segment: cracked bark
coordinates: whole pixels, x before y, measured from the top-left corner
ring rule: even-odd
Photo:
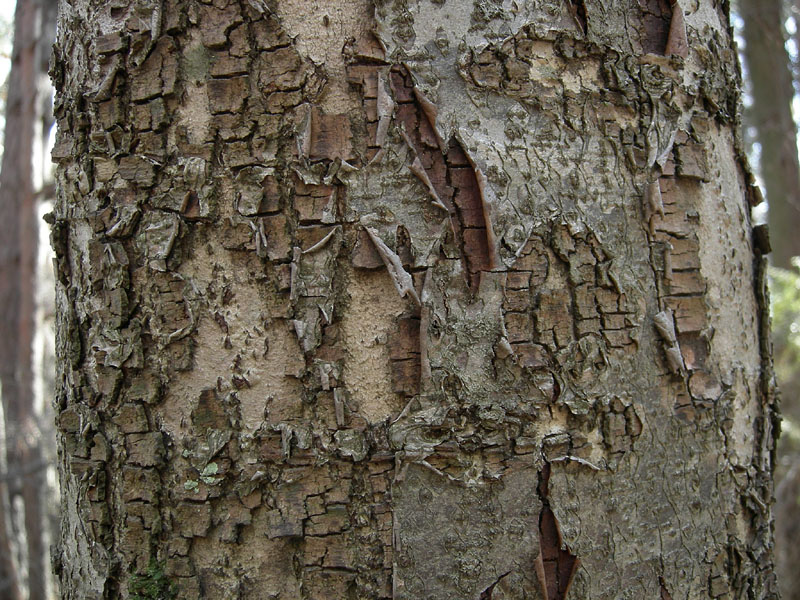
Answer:
[[[66,598],[127,597],[129,576],[144,573],[153,557],[182,597],[500,599],[735,596],[747,588],[760,598],[774,597],[769,511],[774,409],[760,250],[753,247],[749,205],[757,197],[738,149],[738,77],[725,11],[689,11],[676,23],[670,2],[351,2],[221,2],[165,6],[156,24],[144,3],[65,4],[53,72],[58,89],[59,200],[52,229],[59,276],[59,410],[65,533],[56,554]]]

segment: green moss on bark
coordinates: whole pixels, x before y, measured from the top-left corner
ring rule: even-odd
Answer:
[[[164,566],[152,557],[144,574],[134,575],[130,578],[129,585],[129,590],[132,600],[170,600],[176,597],[177,591],[164,572]]]

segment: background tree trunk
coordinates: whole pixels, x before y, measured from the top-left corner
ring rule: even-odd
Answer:
[[[774,265],[783,268],[791,268],[790,258],[800,255],[800,240],[796,234],[800,218],[800,166],[797,149],[797,130],[792,113],[794,90],[790,60],[785,48],[784,5],[783,0],[740,0],[739,7],[743,21],[744,55],[751,85],[752,102],[746,113],[746,124],[755,128],[757,141],[760,147],[759,161],[760,171],[769,205],[768,220],[772,235],[772,260]]]
[[[9,478],[7,474],[5,432],[4,427],[0,432],[0,472],[3,476],[0,476],[0,593],[10,600],[22,600],[16,565],[13,558],[11,515],[7,482]],[[2,411],[2,404],[0,404],[0,411]]]
[[[47,440],[41,428],[42,410],[34,404],[34,369],[33,354],[35,330],[38,221],[39,195],[42,189],[44,149],[52,121],[51,89],[47,80],[47,64],[55,32],[56,2],[49,0],[19,0],[16,7],[12,64],[8,85],[4,149],[0,182],[0,234],[3,240],[0,256],[0,303],[4,311],[0,326],[0,367],[5,435],[6,468],[0,488],[0,529],[14,522],[22,525],[15,534],[5,531],[0,533],[0,550],[3,574],[18,581],[9,585],[8,597],[15,598],[20,585],[30,600],[43,600],[46,596],[50,571],[46,541],[47,531],[43,448],[47,448]],[[6,575],[13,556],[23,568],[23,577]],[[12,538],[23,543],[13,545]]]
[[[739,79],[726,11],[707,5],[685,14],[667,2],[264,1],[62,4],[55,62],[58,186],[52,238],[57,254],[59,390],[63,523],[58,562],[64,598],[128,597],[146,586],[185,598],[516,598],[656,598],[775,597],[770,525],[774,411],[761,237],[751,235],[750,204],[755,196],[738,139]]]

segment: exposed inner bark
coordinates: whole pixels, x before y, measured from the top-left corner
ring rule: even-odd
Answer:
[[[673,6],[674,2],[671,0],[638,0],[642,10],[643,36],[641,41],[643,49],[646,53],[663,54],[668,42]]]
[[[537,568],[544,594],[545,600],[565,600],[576,571],[580,563],[579,559],[563,547],[563,541],[558,523],[549,503],[549,492],[548,488],[551,469],[549,462],[545,464],[541,472],[538,492],[542,500],[542,510],[540,515],[539,530],[540,535],[539,539],[540,553],[537,562]]]
[[[446,145],[440,138],[435,126],[435,108],[413,85],[410,75],[405,67],[395,66],[391,68],[390,80],[397,107],[396,117],[403,127],[409,143],[414,150],[434,194],[450,215],[450,221],[457,244],[460,249],[465,272],[471,289],[476,291],[480,278],[480,273],[491,268],[491,263],[487,227],[487,216],[474,166],[470,162],[457,140],[452,138]]]

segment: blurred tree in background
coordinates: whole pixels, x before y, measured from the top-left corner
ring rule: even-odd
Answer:
[[[54,464],[52,413],[48,388],[52,389],[52,360],[43,349],[47,338],[45,322],[47,292],[52,286],[52,277],[43,279],[40,237],[44,228],[40,216],[53,187],[48,182],[49,162],[46,158],[47,142],[52,124],[52,92],[47,73],[55,29],[57,0],[18,0],[14,20],[11,70],[6,84],[4,150],[0,176],[0,298],[3,314],[0,324],[0,384],[2,388],[3,434],[0,438],[0,598],[38,600],[53,597],[54,592],[48,554],[55,502],[47,474],[48,466]]]
[[[756,134],[750,137],[759,145],[758,165],[769,206],[768,220],[772,239],[772,265],[789,269],[791,257],[800,255],[800,236],[794,235],[800,220],[800,167],[798,160],[795,122],[792,113],[794,90],[790,58],[785,47],[784,17],[787,13],[786,0],[739,0],[739,11],[743,26],[744,47],[742,53],[748,76],[748,90],[751,101],[745,112],[745,127]]]
[[[777,377],[781,387],[783,419],[782,434],[778,447],[778,458],[775,478],[776,482],[776,505],[775,510],[776,532],[776,563],[779,573],[779,580],[784,600],[795,600],[800,598],[800,575],[797,571],[797,566],[800,562],[800,546],[796,543],[800,532],[800,403],[797,398],[800,393],[800,309],[800,259],[795,257],[793,269],[771,268],[770,279],[772,302],[774,358]]]

